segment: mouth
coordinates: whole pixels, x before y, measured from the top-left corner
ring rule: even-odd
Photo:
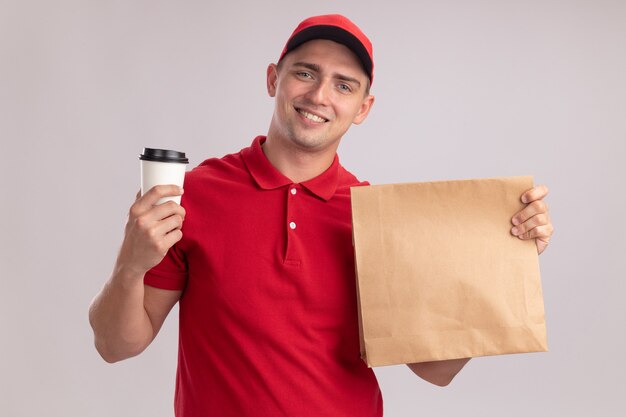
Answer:
[[[305,118],[315,123],[323,123],[328,122],[328,119],[322,117],[318,115],[311,113],[300,108],[295,108],[295,110]]]

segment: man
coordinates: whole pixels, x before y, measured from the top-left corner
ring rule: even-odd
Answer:
[[[180,303],[180,336],[175,407],[177,416],[382,416],[382,397],[373,372],[360,360],[353,250],[351,242],[350,187],[364,185],[340,165],[335,151],[346,131],[366,118],[375,100],[369,91],[373,78],[372,44],[357,26],[341,15],[311,17],[300,24],[289,39],[278,62],[267,67],[267,91],[276,102],[267,137],[257,137],[249,147],[220,159],[208,159],[186,176],[182,207],[172,202],[154,206],[159,197],[183,194],[177,186],[156,186],[131,206],[124,239],[112,276],[92,303],[90,314],[97,349],[106,361],[113,362],[139,354],[151,343],[175,302]],[[514,216],[512,233],[523,239],[535,239],[540,253],[546,246],[553,231],[543,199],[548,190],[539,186],[520,197],[529,205]],[[469,359],[409,364],[414,373],[437,385],[447,385]]]

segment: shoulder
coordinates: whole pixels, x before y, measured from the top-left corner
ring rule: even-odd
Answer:
[[[349,189],[350,187],[361,186],[366,186],[371,184],[367,181],[360,180],[352,173],[340,165],[338,168],[338,189],[345,189],[343,188]]]
[[[226,155],[220,158],[214,157],[205,160],[191,170],[186,172],[183,187],[185,191],[181,203],[186,209],[195,206],[203,206],[218,198],[229,190],[234,186],[244,184],[248,184],[251,180],[246,167],[242,159],[241,151]]]
[[[245,166],[242,160],[241,151],[226,155],[220,158],[214,157],[205,160],[191,170],[186,173],[185,178],[185,189],[189,186],[193,186],[206,181],[210,181],[219,180],[239,173],[245,171]]]

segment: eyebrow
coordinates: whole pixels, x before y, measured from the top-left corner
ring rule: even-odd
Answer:
[[[361,87],[361,82],[357,79],[353,77],[348,76],[344,74],[334,73],[333,78],[343,81],[354,83]],[[299,67],[303,67],[311,70],[317,72],[321,72],[321,67],[316,64],[305,62],[297,62],[292,65]]]

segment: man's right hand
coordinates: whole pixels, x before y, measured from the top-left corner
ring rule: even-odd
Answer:
[[[138,192],[136,200],[129,210],[128,221],[125,228],[125,236],[118,256],[116,268],[129,272],[133,275],[142,277],[150,269],[160,263],[170,248],[182,238],[181,228],[185,217],[185,209],[173,201],[169,201],[163,204],[155,205],[160,198],[171,196],[178,196],[183,194],[183,189],[175,185],[157,185],[141,196]]]
[[[180,298],[182,291],[172,291],[155,288],[142,283],[145,273],[160,262],[172,246],[182,238],[181,229],[185,215],[185,210],[175,202],[169,201],[160,205],[154,205],[162,197],[183,195],[182,189],[175,185],[161,185],[153,188],[142,196],[138,193],[136,200],[130,209],[124,238],[112,276],[92,302],[89,311],[89,319],[94,332],[94,339],[97,350],[107,362],[116,362],[139,354],[150,344],[158,332],[170,310]]]

